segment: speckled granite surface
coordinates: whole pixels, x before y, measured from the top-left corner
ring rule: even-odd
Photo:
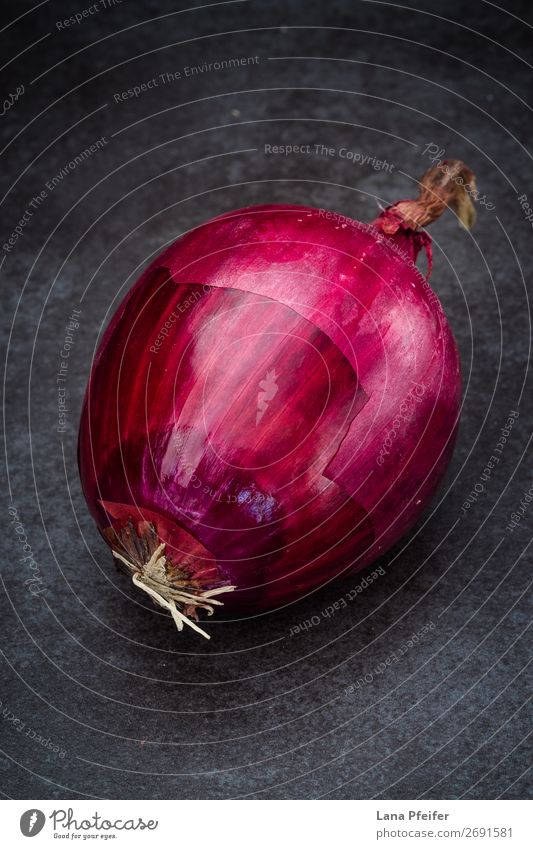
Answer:
[[[7,464],[0,629],[2,651],[0,788],[3,796],[18,798],[497,798],[528,796],[527,625],[531,527],[529,438],[531,429],[530,318],[527,290],[531,280],[533,231],[526,204],[533,206],[530,153],[531,17],[530,3],[488,4],[420,1],[418,11],[382,2],[230,2],[219,4],[153,2],[100,5],[95,12],[72,1],[61,3],[2,3],[4,24],[29,11],[0,34],[6,65],[2,85],[2,296],[7,356],[5,410]],[[335,611],[335,605],[366,576],[348,578],[281,612],[247,621],[212,623],[210,644],[186,632],[178,638],[169,620],[150,610],[115,571],[86,511],[77,475],[75,431],[97,333],[148,259],[183,231],[222,211],[264,201],[312,204],[368,221],[380,204],[410,195],[413,180],[428,167],[427,145],[466,161],[477,175],[483,201],[471,236],[447,216],[433,226],[435,265],[432,281],[458,339],[463,360],[465,399],[458,445],[444,486],[413,533],[378,563],[356,600]],[[76,318],[64,384],[56,383],[70,316]],[[286,156],[265,152],[265,145],[310,144],[312,152]],[[63,434],[59,432],[59,385],[67,389]],[[314,152],[314,144],[336,149],[333,157]],[[499,462],[483,473],[500,442]]]

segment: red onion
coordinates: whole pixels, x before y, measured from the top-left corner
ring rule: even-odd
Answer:
[[[425,248],[431,265],[430,237],[421,229],[452,205],[465,226],[473,222],[473,174],[460,162],[450,161],[431,169],[422,179],[419,199],[393,204],[370,226],[312,207],[268,204],[221,215],[180,238],[151,264],[121,304],[105,334],[92,369],[80,425],[79,460],[84,493],[95,521],[119,564],[154,601],[170,611],[179,629],[186,623],[207,636],[196,623],[201,608],[210,613],[223,602],[234,611],[264,611],[294,601],[341,574],[364,567],[394,544],[417,520],[443,476],[453,448],[460,402],[460,366],[456,344],[437,298],[414,263],[421,248]]]

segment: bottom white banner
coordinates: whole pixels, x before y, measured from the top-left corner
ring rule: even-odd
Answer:
[[[28,846],[28,839],[35,838],[35,846],[58,846],[65,842],[94,845],[147,846],[157,843],[179,845],[186,842],[200,849],[209,846],[231,847],[235,849],[285,849],[293,843],[311,849],[337,844],[365,849],[371,844],[400,847],[495,847],[525,849],[533,846],[530,802],[510,800],[490,801],[365,801],[239,801],[122,800],[18,801],[2,801],[2,842],[5,847]]]

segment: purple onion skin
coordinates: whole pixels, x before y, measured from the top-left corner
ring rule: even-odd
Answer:
[[[241,612],[269,611],[300,598],[338,576],[359,570],[383,554],[417,521],[446,471],[455,440],[461,396],[460,364],[456,344],[437,298],[413,262],[421,245],[420,235],[404,226],[388,239],[380,231],[380,219],[372,227],[309,207],[270,205],[239,210],[206,223],[176,241],[150,265],[121,304],[104,335],[93,366],[82,415],[79,440],[79,463],[84,494],[98,527],[109,541],[109,526],[119,533],[126,525],[142,536],[143,520],[151,522],[172,563],[189,574],[194,586],[216,586],[227,580],[238,588],[224,597],[225,608]]]

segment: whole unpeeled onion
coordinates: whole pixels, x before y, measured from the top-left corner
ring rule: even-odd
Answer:
[[[149,266],[119,307],[106,332],[93,365],[80,425],[79,460],[83,489],[93,517],[120,564],[139,587],[171,612],[178,627],[195,623],[202,607],[209,613],[222,601],[232,609],[248,612],[276,608],[301,597],[347,571],[360,569],[382,554],[415,523],[444,474],[453,446],[460,402],[460,368],[456,344],[438,300],[414,262],[422,246],[430,257],[430,239],[422,228],[451,204],[465,224],[471,224],[474,178],[461,162],[449,161],[429,170],[422,180],[419,199],[392,205],[371,226],[311,207],[268,205],[238,210],[210,221],[177,240]]]

